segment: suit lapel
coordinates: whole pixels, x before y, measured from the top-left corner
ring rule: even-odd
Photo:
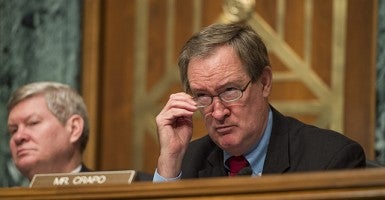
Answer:
[[[290,167],[289,148],[288,126],[285,122],[285,117],[277,111],[272,107],[271,107],[273,114],[273,124],[271,136],[265,161],[263,170],[263,174],[276,173],[282,173],[286,171]]]
[[[223,152],[219,147],[215,146],[215,147],[212,151],[207,158],[207,167],[199,171],[199,177],[212,177],[227,176],[227,174],[223,165]]]

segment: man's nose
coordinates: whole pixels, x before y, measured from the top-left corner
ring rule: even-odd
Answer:
[[[17,145],[21,144],[26,141],[30,138],[30,136],[27,132],[27,130],[23,127],[19,127],[18,129],[13,135],[11,139],[13,139]]]
[[[213,100],[212,104],[213,108],[212,115],[216,120],[222,120],[230,114],[230,111],[222,101],[219,97],[213,97]]]

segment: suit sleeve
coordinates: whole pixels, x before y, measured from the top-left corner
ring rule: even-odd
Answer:
[[[341,148],[332,158],[327,167],[327,169],[336,169],[355,168],[364,168],[366,165],[366,158],[364,152],[362,148],[358,143],[354,142],[346,145]]]

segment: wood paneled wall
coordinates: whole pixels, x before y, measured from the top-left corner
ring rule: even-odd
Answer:
[[[90,143],[86,152],[85,159],[87,164],[98,170],[135,169],[152,173],[156,166],[159,147],[156,134],[155,117],[167,100],[170,94],[181,90],[176,60],[180,49],[188,38],[202,27],[217,22],[227,23],[240,17],[245,17],[248,23],[259,32],[269,48],[274,74],[273,92],[270,99],[274,106],[283,112],[315,125],[336,130],[358,141],[364,148],[368,157],[374,159],[375,88],[376,7],[377,0],[258,0],[254,1],[214,0],[207,1],[203,0],[84,0],[83,94],[90,111],[92,126]],[[197,114],[195,122],[194,139],[206,134],[202,121]],[[228,8],[235,6],[242,15],[232,15]]]

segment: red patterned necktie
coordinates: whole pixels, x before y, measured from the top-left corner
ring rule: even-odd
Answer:
[[[234,156],[230,157],[227,161],[228,167],[230,168],[230,172],[229,175],[232,176],[236,176],[239,172],[242,169],[248,166],[249,166],[249,164],[245,157],[241,155],[242,156]]]

